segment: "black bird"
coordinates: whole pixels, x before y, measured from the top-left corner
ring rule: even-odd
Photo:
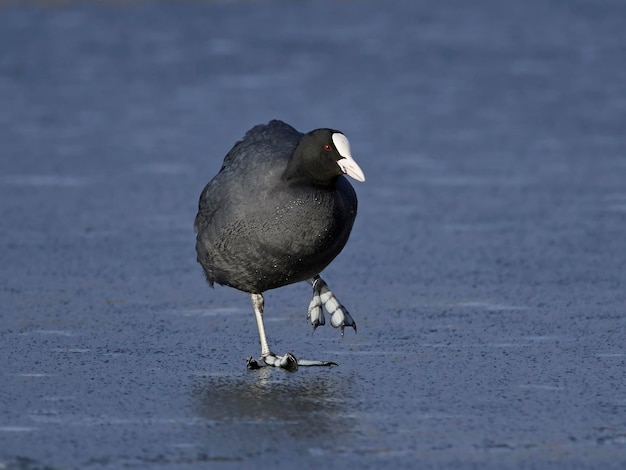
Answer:
[[[313,298],[309,305],[307,318],[315,328],[326,323],[322,307],[331,315],[331,325],[344,331],[345,326],[356,328],[356,323],[330,290],[319,274],[341,251],[348,240],[357,212],[357,196],[344,174],[362,183],[365,179],[363,172],[351,156],[349,141],[340,131],[323,128],[303,134],[282,121],[273,120],[266,125],[255,125],[228,153],[218,174],[206,185],[199,198],[199,209],[195,221],[197,260],[202,266],[209,284],[226,285],[251,294],[261,343],[261,359],[248,358],[248,367],[257,368],[269,365],[294,370],[300,365],[334,365],[332,362],[297,360],[290,352],[281,357],[273,354],[268,346],[263,321],[264,291],[305,280],[313,287]]]

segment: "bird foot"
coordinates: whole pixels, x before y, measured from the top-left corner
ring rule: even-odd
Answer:
[[[307,367],[312,366],[330,366],[337,365],[336,363],[327,361],[303,360],[298,360],[291,353],[287,353],[282,356],[278,356],[272,353],[257,359],[250,357],[247,360],[247,365],[248,369],[255,370],[268,366],[283,368],[288,371],[293,372],[297,370],[299,366]]]
[[[325,324],[324,308],[331,316],[331,325],[335,328],[340,328],[342,337],[344,334],[344,328],[347,326],[352,327],[356,334],[357,328],[356,323],[347,310],[338,300],[321,277],[317,277],[312,280],[313,293],[313,297],[309,305],[307,316],[313,327],[314,332],[317,327]]]

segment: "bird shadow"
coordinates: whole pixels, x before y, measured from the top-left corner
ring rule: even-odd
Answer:
[[[282,425],[289,429],[289,436],[298,439],[307,438],[322,433],[328,436],[343,434],[353,428],[356,405],[353,401],[353,384],[349,378],[334,375],[331,371],[309,371],[293,374],[270,368],[266,368],[256,371],[250,371],[238,377],[228,376],[204,377],[195,384],[193,391],[195,412],[204,419],[218,425],[239,424],[244,423],[270,426],[274,429]]]

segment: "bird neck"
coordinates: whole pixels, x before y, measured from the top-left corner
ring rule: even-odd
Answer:
[[[336,184],[339,175],[329,174],[323,167],[320,162],[316,159],[301,153],[297,147],[288,163],[282,178],[290,184],[311,184],[317,186],[324,186],[328,187]]]

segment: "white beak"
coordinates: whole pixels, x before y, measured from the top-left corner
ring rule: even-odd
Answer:
[[[345,156],[338,160],[337,163],[343,172],[349,176],[360,182],[364,182],[365,178],[364,173],[354,159],[350,156]]]
[[[343,157],[337,161],[337,163],[343,173],[351,177],[360,182],[365,182],[365,177],[363,172],[359,166],[351,156],[349,141],[342,133],[333,133],[332,139],[338,152]]]

